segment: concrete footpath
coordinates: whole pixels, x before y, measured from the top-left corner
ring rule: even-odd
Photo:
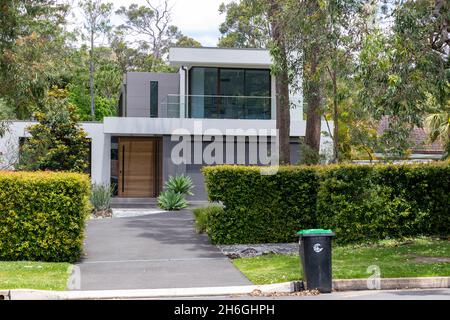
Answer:
[[[165,212],[127,218],[121,218],[94,220],[88,221],[85,245],[85,257],[75,266],[79,266],[80,290],[116,290],[139,289],[180,288],[233,286],[251,285],[250,281],[220,252],[218,248],[210,244],[206,236],[196,234],[193,227],[193,216],[189,209],[177,212]]]

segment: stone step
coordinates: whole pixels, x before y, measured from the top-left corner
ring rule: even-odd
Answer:
[[[157,208],[157,199],[155,198],[122,198],[116,197],[111,200],[111,208],[123,209],[144,208]]]

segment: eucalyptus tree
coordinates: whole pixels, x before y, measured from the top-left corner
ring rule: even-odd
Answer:
[[[226,4],[222,3],[219,8],[220,14],[225,15],[225,21],[220,25],[219,30],[221,34],[218,45],[219,47],[246,48],[267,48],[271,40],[271,27],[269,19],[267,7],[264,1],[244,0],[239,2],[233,1]]]
[[[220,29],[223,34],[218,45],[225,46],[254,47],[270,48],[274,61],[273,72],[279,75],[281,83],[277,84],[277,97],[285,102],[279,101],[280,105],[286,105],[280,111],[288,111],[293,102],[289,100],[289,93],[302,92],[305,98],[306,120],[306,132],[305,143],[309,153],[319,153],[321,136],[321,119],[326,118],[328,101],[332,101],[332,113],[335,124],[334,131],[330,133],[334,143],[334,158],[338,159],[339,133],[339,105],[344,95],[339,88],[339,83],[354,73],[356,52],[359,46],[366,21],[370,15],[370,6],[366,6],[369,1],[357,0],[324,0],[320,1],[288,0],[275,1],[267,0],[245,0],[221,5],[220,12],[228,14]],[[284,128],[288,126],[289,117],[286,113],[277,116],[280,125],[281,135],[286,134],[280,141],[287,141],[289,134]]]
[[[243,0],[238,2],[234,1],[227,4],[222,4],[219,9],[222,14],[226,14],[225,22],[219,27],[222,34],[218,46],[223,47],[258,48],[266,48],[270,50],[275,62],[272,66],[272,74],[276,76],[276,92],[277,106],[276,121],[278,133],[278,140],[279,160],[281,164],[290,164],[290,112],[289,85],[290,81],[289,72],[287,65],[286,34],[282,18],[285,8],[286,0]]]
[[[83,18],[83,38],[89,40],[90,51],[89,58],[89,76],[90,98],[91,119],[95,121],[95,87],[94,83],[95,63],[94,51],[95,45],[95,40],[102,36],[104,36],[111,30],[112,26],[110,21],[110,17],[112,13],[113,7],[112,3],[103,3],[102,0],[83,0],[79,2],[79,4],[82,10]]]
[[[182,36],[178,38],[175,44],[175,46],[180,47],[202,47],[201,43],[194,39],[190,37],[186,36]]]
[[[153,62],[152,67],[157,66],[160,61],[163,61],[165,56],[168,51],[170,45],[174,43],[178,39],[183,36],[177,27],[172,24],[171,9],[168,0],[164,0],[162,4],[158,6],[154,5],[151,0],[146,0],[144,5],[131,4],[127,9],[124,5],[115,12],[125,20],[125,23],[120,26],[120,29],[124,30],[130,35],[137,38],[141,49],[148,50],[153,57]],[[151,71],[156,71],[152,69]]]
[[[0,97],[3,101],[3,108],[7,108],[9,116],[19,119],[29,119],[34,111],[41,110],[45,104],[46,93],[51,86],[59,83],[65,71],[67,46],[67,35],[65,29],[68,6],[56,0],[38,0],[34,1],[18,0],[2,0],[0,7]]]
[[[376,119],[389,118],[389,125],[380,138],[380,149],[386,154],[394,156],[405,156],[410,146],[410,132],[415,126],[422,127],[424,117],[430,113],[438,114],[448,109],[449,77],[450,73],[448,57],[449,55],[448,2],[427,0],[407,1],[394,1],[388,1],[385,12],[385,18],[390,24],[389,28],[375,30],[365,39],[360,58],[360,67],[359,78],[362,84],[360,95],[360,101],[367,111]]]
[[[290,73],[302,75],[302,81],[293,81],[290,87],[303,92],[305,100],[306,118],[306,128],[305,143],[307,148],[312,152],[318,153],[320,149],[322,119],[328,120],[330,113],[334,124],[334,130],[329,129],[329,134],[333,141],[333,159],[338,162],[340,145],[339,141],[340,105],[345,104],[349,94],[348,88],[354,85],[344,83],[352,80],[357,62],[356,58],[364,35],[373,16],[371,1],[359,0],[327,0],[317,1],[295,0],[287,0],[283,17],[284,29],[286,33],[288,52],[288,67]]]

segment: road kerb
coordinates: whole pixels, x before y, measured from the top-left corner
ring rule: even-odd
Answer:
[[[376,290],[374,289],[385,290],[410,289],[421,289],[444,288],[450,288],[450,277],[419,277],[415,278],[392,278],[370,279],[359,279],[337,280],[333,280],[333,291],[346,291],[369,290]]]
[[[263,293],[270,293],[275,292],[288,294],[293,292],[294,288],[292,282],[283,283],[268,285],[237,286],[223,287],[189,288],[165,289],[126,290],[113,290],[91,291],[46,291],[19,289],[10,291],[10,296],[11,300],[89,300],[124,299],[166,298],[205,296],[218,296],[241,295],[247,295],[258,289]]]
[[[15,300],[100,300],[123,299],[182,298],[208,296],[219,296],[248,295],[258,289],[262,293],[283,293],[288,294],[293,293],[298,286],[298,282],[287,282],[267,285],[216,287],[186,288],[164,289],[122,290],[78,291],[47,291],[20,289],[5,291],[0,291],[0,298]],[[418,278],[385,278],[379,279],[379,287],[374,286],[374,279],[363,279],[333,280],[333,291],[338,291],[381,290],[422,289],[450,288],[450,277],[422,277]]]

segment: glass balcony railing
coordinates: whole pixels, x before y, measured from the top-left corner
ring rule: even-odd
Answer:
[[[224,96],[202,95],[168,95],[166,100],[162,104],[162,117],[173,118],[188,118],[211,119],[271,119],[271,112],[272,98],[263,96]]]

